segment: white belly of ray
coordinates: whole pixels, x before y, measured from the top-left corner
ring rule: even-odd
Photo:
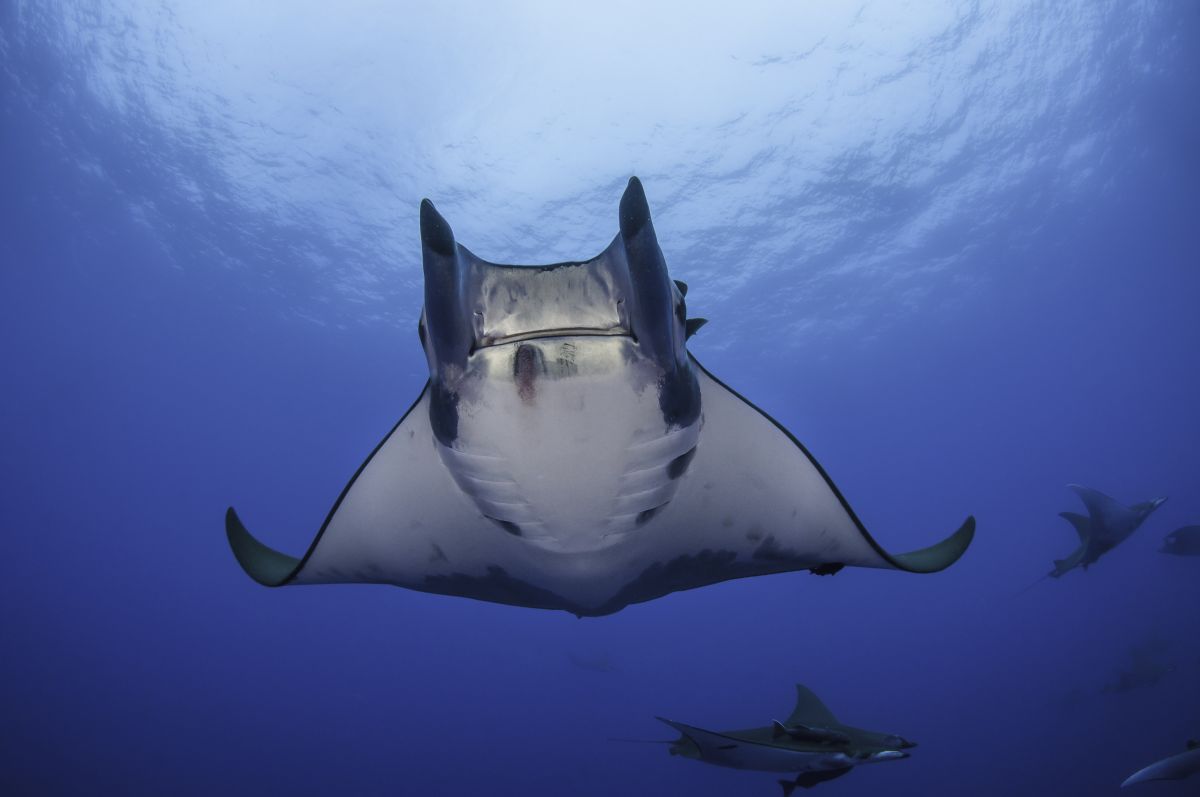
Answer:
[[[514,343],[476,352],[473,374],[459,383],[457,434],[450,447],[436,442],[430,425],[431,399],[427,390],[353,481],[292,583],[378,582],[518,604],[604,613],[669,592],[738,577],[795,570],[826,562],[872,567],[893,566],[868,542],[810,459],[771,422],[702,371],[698,376],[702,398],[701,419],[688,428],[668,427],[663,421],[656,375],[629,361],[627,338],[590,338],[537,341],[543,358],[536,373],[515,377]],[[695,448],[687,467],[671,468],[671,462]]]
[[[669,429],[664,421],[654,380],[638,380],[621,358],[619,346],[539,342],[547,372],[513,377],[512,346],[498,347],[487,354],[487,366],[473,385],[463,390],[459,405],[458,435],[451,446],[437,445],[438,452],[450,475],[483,515],[526,541],[550,551],[569,553],[593,552],[619,543],[652,513],[673,499],[679,482],[667,475],[670,463],[696,446],[701,424]],[[587,373],[558,373],[565,358],[579,356],[581,347],[589,353]]]

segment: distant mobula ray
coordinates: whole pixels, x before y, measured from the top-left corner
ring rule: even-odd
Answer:
[[[686,317],[686,284],[670,280],[641,184],[632,178],[619,204],[620,231],[605,250],[589,261],[530,267],[486,263],[456,242],[450,227],[427,199],[420,207],[425,302],[418,330],[431,375],[419,397],[346,486],[302,559],[275,551],[251,536],[231,507],[225,516],[229,544],[246,573],[263,585],[367,582],[590,616],[610,614],[627,605],[730,579],[799,570],[829,575],[848,565],[927,573],[943,569],[961,557],[975,533],[973,517],[941,543],[906,554],[890,554],[871,537],[821,467],[785,428],[706,371],[687,350],[686,341],[705,321]]]
[[[1175,670],[1168,657],[1169,643],[1162,640],[1150,640],[1129,649],[1129,665],[1117,671],[1115,679],[1103,685],[1100,690],[1103,693],[1124,693],[1139,689],[1155,686],[1165,677]]]
[[[1063,512],[1059,515],[1069,522],[1078,536],[1079,544],[1076,550],[1066,558],[1054,560],[1054,568],[1047,576],[1057,578],[1078,567],[1084,570],[1133,534],[1154,510],[1164,502],[1166,498],[1157,498],[1127,507],[1098,491],[1077,485],[1068,485],[1082,500],[1088,513],[1087,517],[1071,512]]]
[[[1168,554],[1183,556],[1200,556],[1200,525],[1189,525],[1177,529],[1166,536],[1160,552]]]
[[[797,788],[809,788],[849,773],[856,766],[906,758],[910,755],[904,751],[917,745],[900,736],[861,729],[841,723],[813,692],[803,685],[796,684],[797,700],[792,714],[783,722],[773,721],[769,726],[717,732],[658,717],[663,722],[682,734],[679,739],[670,743],[670,753],[716,765],[745,770],[799,773],[794,779],[779,781],[786,797]]]
[[[1172,780],[1182,780],[1200,772],[1200,741],[1194,740],[1188,740],[1185,752],[1168,757],[1146,767],[1133,774],[1122,783],[1123,787],[1151,781]]]
[[[1075,709],[1086,699],[1094,695],[1105,695],[1124,694],[1157,686],[1179,669],[1170,651],[1173,643],[1165,640],[1151,639],[1129,647],[1125,658],[1127,662],[1119,665],[1105,681],[1089,686],[1085,684],[1079,673],[1074,673],[1073,686],[1053,702],[1063,709]],[[1093,658],[1091,665],[1098,664]]]

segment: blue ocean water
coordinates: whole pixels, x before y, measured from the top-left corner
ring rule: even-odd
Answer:
[[[0,322],[4,579],[0,579],[0,789],[4,794],[778,794],[775,775],[715,768],[609,737],[670,738],[656,714],[715,729],[761,725],[790,711],[794,683],[809,684],[845,721],[918,740],[911,760],[868,767],[820,787],[818,794],[1114,794],[1126,775],[1200,736],[1200,561],[1157,553],[1166,532],[1200,520],[1200,407],[1197,223],[1200,218],[1200,11],[1194,2],[967,2],[653,9],[352,3],[9,2],[0,3]],[[423,387],[427,370],[415,329],[422,299],[417,202],[432,197],[467,246],[490,261],[538,264],[591,257],[616,233],[619,194],[631,173],[642,178],[672,276],[689,282],[689,310],[711,320],[689,346],[709,369],[789,427],[818,457],[877,538],[893,551],[929,545],[974,513],[978,538],[959,564],[930,577],[850,568],[828,579],[796,573],[726,582],[587,619],[372,585],[265,590],[243,575],[226,546],[222,513],[232,503],[272,546],[302,552],[347,479]],[[1136,535],[1092,567],[1024,590],[1076,544],[1057,512],[1082,510],[1067,483],[1091,485],[1127,503],[1170,496]],[[1151,672],[1153,685],[1109,690],[1127,671]],[[1147,793],[1190,794],[1200,785],[1188,781],[1139,787]]]

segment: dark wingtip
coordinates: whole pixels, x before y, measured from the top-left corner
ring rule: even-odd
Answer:
[[[228,543],[239,564],[250,577],[264,586],[275,587],[283,585],[293,577],[299,568],[300,560],[272,549],[260,542],[251,535],[242,523],[233,508],[229,507],[226,512],[225,521]]]
[[[942,541],[926,548],[898,555],[884,554],[895,567],[912,573],[931,573],[943,570],[958,561],[970,545],[975,535],[976,523],[974,516],[969,516],[958,530]]]
[[[424,247],[437,254],[447,256],[454,253],[456,244],[452,230],[447,222],[438,212],[431,201],[427,198],[422,200],[420,207],[420,222],[422,243]]]
[[[650,222],[650,213],[646,196],[640,180],[635,176],[630,178],[629,182],[620,202],[619,213],[621,234],[626,238],[631,238]]]

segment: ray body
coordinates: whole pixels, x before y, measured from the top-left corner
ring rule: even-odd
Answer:
[[[1130,657],[1130,665],[1118,671],[1114,679],[1101,687],[1102,693],[1123,693],[1142,688],[1155,686],[1175,669],[1168,660],[1164,648],[1156,644],[1149,644],[1132,649]]]
[[[1070,523],[1078,538],[1078,547],[1064,559],[1055,560],[1053,570],[1047,575],[1057,578],[1078,567],[1085,570],[1102,556],[1130,537],[1167,498],[1157,498],[1130,506],[1126,506],[1098,491],[1078,485],[1068,485],[1082,500],[1087,511],[1087,516],[1071,512],[1063,512],[1059,515]]]
[[[686,318],[685,286],[669,278],[640,183],[633,179],[620,204],[620,232],[603,252],[589,261],[533,267],[488,264],[457,243],[449,226],[427,200],[420,209],[426,298],[419,330],[431,376],[421,395],[350,481],[302,559],[279,553],[253,538],[231,508],[227,514],[227,534],[238,561],[253,578],[266,585],[372,582],[515,605],[599,616],[673,592],[735,578],[806,569],[825,574],[851,565],[932,573],[960,557],[974,534],[974,519],[937,545],[907,554],[891,555],[869,535],[823,470],[790,433],[704,369],[685,346],[703,320]]]
[[[1166,536],[1160,552],[1180,556],[1200,556],[1200,525],[1190,525],[1176,529]]]
[[[1182,780],[1190,777],[1200,771],[1200,742],[1193,740],[1188,742],[1186,751],[1166,758],[1156,762],[1140,770],[1129,777],[1122,783],[1123,787],[1151,781],[1172,780]]]
[[[798,773],[796,779],[779,781],[786,796],[797,788],[808,788],[848,773],[855,766],[905,758],[910,754],[902,751],[916,746],[899,736],[862,729],[841,723],[810,689],[798,683],[796,706],[787,720],[762,727],[715,732],[663,718],[658,718],[682,735],[670,748],[670,753],[719,766],[747,770]]]

